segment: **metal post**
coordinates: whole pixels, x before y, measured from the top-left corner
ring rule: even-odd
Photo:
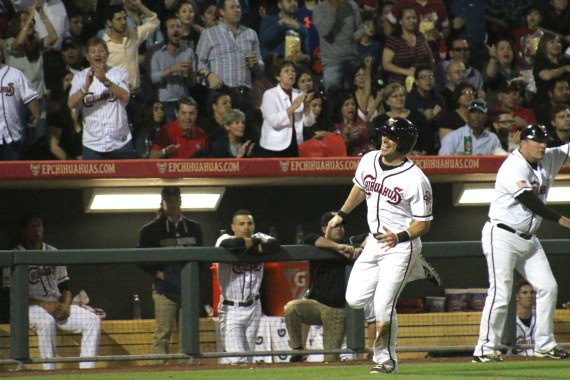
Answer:
[[[200,339],[200,328],[199,324],[200,306],[199,262],[189,262],[183,268],[181,274],[181,300],[182,318],[180,322],[181,334],[181,352],[190,355],[199,353]]]
[[[28,297],[29,288],[28,283],[28,265],[18,265],[12,268],[10,291],[10,333],[11,355],[11,359],[22,360],[29,359],[29,330]]]
[[[346,323],[347,348],[354,350],[362,350],[365,348],[364,321],[364,313],[363,309],[352,309],[347,304],[345,307]],[[347,265],[345,271],[345,281],[347,282],[353,265]]]

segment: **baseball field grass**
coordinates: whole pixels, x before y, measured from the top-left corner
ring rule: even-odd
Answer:
[[[79,373],[75,371],[69,374],[62,373],[49,375],[37,371],[33,376],[27,376],[20,373],[11,377],[5,373],[0,375],[1,378],[12,378],[20,380],[85,380],[89,379],[104,380],[177,380],[188,379],[211,380],[225,380],[242,379],[265,380],[318,379],[328,380],[335,379],[369,379],[373,377],[382,377],[430,380],[453,379],[472,379],[476,378],[485,379],[570,379],[570,360],[561,361],[547,360],[539,361],[519,361],[496,363],[441,362],[437,363],[402,363],[397,374],[368,374],[372,365],[345,365],[293,366],[275,365],[267,367],[250,366],[232,369],[199,370],[193,369],[186,371],[180,368],[175,371],[143,371],[120,373],[107,373],[101,372]]]

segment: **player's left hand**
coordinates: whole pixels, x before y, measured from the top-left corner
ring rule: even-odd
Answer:
[[[330,229],[334,228],[337,225],[343,222],[343,218],[337,214],[328,222],[325,232],[325,237],[328,237],[330,232]]]
[[[398,243],[398,237],[390,230],[385,226],[383,228],[385,232],[386,233],[380,233],[374,234],[374,236],[379,242],[384,243],[381,247],[382,248],[390,248],[396,246]]]

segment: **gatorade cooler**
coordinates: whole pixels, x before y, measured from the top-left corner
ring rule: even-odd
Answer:
[[[211,265],[210,269],[212,273],[212,282],[213,292],[212,305],[213,311],[215,316],[218,316],[218,308],[220,297],[220,290],[218,280],[217,263],[215,263]]]
[[[264,267],[264,277],[261,293],[265,314],[269,316],[284,316],[284,307],[286,303],[292,300],[302,298],[305,294],[309,285],[309,265],[306,260],[301,262],[282,262],[266,263]]]

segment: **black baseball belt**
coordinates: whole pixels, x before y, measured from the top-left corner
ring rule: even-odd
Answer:
[[[526,240],[529,240],[535,235],[531,234],[525,234],[521,232],[519,232],[512,228],[502,223],[497,223],[496,226],[497,227],[504,230],[512,233]]]
[[[224,299],[222,302],[222,304],[231,306],[246,307],[250,306],[256,301],[259,299],[259,295],[257,295],[252,299],[251,299],[241,302],[233,301]]]

